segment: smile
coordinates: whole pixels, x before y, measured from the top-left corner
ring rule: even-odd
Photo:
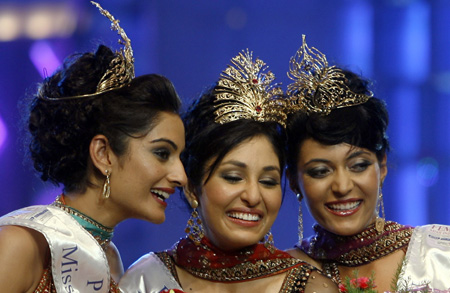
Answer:
[[[168,199],[169,199],[170,195],[170,193],[162,191],[163,190],[153,189],[150,191],[159,198],[164,201]]]
[[[339,216],[346,216],[351,215],[357,212],[362,202],[362,200],[358,200],[354,201],[342,202],[329,203],[325,205],[331,213],[332,213]]]
[[[256,222],[260,220],[261,218],[259,215],[255,214],[244,213],[234,212],[230,212],[232,213],[227,213],[227,216],[231,217],[231,218],[248,221]]]

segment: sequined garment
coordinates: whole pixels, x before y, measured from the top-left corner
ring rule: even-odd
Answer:
[[[287,273],[282,286],[280,292],[304,292],[305,287],[312,271],[317,270],[313,266],[293,258],[286,253],[280,250],[276,250],[272,253],[261,244],[256,245],[248,249],[233,253],[226,253],[215,248],[205,237],[200,247],[194,245],[190,240],[186,239],[179,242],[172,250],[161,252],[156,254],[170,271],[171,273],[179,283],[175,265],[178,265],[196,277],[215,282],[233,283],[247,281],[274,276],[283,273]]]
[[[338,265],[353,267],[363,265],[375,261],[400,249],[406,250],[411,238],[413,228],[409,226],[405,226],[391,221],[386,221],[383,233],[378,232],[373,224],[360,233],[352,236],[341,236],[329,232],[317,225],[314,228],[316,234],[308,239],[304,239],[301,244],[296,246],[314,259],[323,261],[323,266],[324,272],[336,282],[340,284]]]

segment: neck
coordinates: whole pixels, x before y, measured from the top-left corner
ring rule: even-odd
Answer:
[[[89,189],[83,193],[70,193],[64,194],[64,201],[66,205],[75,209],[99,223],[107,227],[113,228],[124,219],[121,219],[114,213],[110,203],[111,199],[106,199],[102,197],[101,189]]]

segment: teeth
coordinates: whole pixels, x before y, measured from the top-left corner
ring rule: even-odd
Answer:
[[[168,199],[170,196],[170,194],[166,192],[160,190],[154,189],[152,189],[151,192],[155,194],[164,199]]]
[[[332,209],[335,210],[349,210],[354,209],[360,205],[361,201],[357,201],[355,202],[351,202],[339,204],[328,204],[327,206]]]
[[[227,213],[228,216],[234,218],[249,221],[256,221],[260,220],[260,216],[255,214],[241,213],[234,212],[232,213]]]

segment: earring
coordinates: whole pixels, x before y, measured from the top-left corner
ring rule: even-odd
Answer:
[[[381,183],[380,186],[380,190],[378,198],[377,207],[377,213],[376,211],[377,217],[375,223],[375,227],[378,233],[382,233],[384,231],[385,221],[385,215],[383,199],[382,188],[383,183]],[[380,206],[381,208],[381,217],[379,217],[380,213]]]
[[[109,170],[105,170],[106,176],[106,178],[103,187],[103,197],[107,199],[110,197],[110,178],[111,172]]]
[[[188,235],[189,239],[193,241],[196,246],[199,246],[203,237],[204,237],[204,230],[202,224],[202,222],[197,211],[198,204],[198,200],[193,200],[190,206],[194,209],[193,210],[189,219],[186,226],[185,231]]]
[[[274,244],[273,235],[269,229],[269,232],[265,235],[264,240],[264,246],[273,254],[275,252],[275,248]]]
[[[302,200],[303,196],[301,194],[297,194],[297,198],[299,202],[298,222],[298,244],[301,245],[303,238],[303,225],[302,208]]]

